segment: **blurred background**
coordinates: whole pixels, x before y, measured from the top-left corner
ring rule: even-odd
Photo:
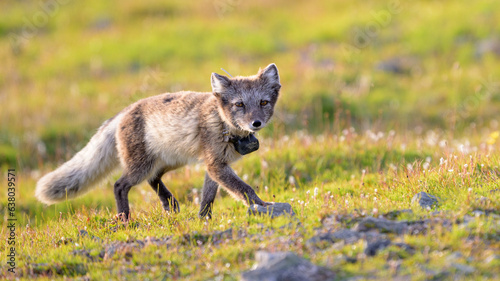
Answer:
[[[262,133],[266,137],[273,137],[300,130],[314,135],[325,131],[338,135],[345,129],[423,133],[429,129],[442,130],[455,135],[480,133],[482,129],[497,130],[500,105],[500,2],[496,0],[460,1],[351,1],[252,1],[230,0],[178,1],[85,1],[63,0],[31,1],[0,1],[0,116],[0,166],[7,167],[15,166],[24,171],[49,169],[69,158],[84,145],[104,120],[113,116],[127,105],[142,98],[166,92],[183,90],[210,91],[210,74],[223,68],[233,75],[252,75],[273,61],[279,68],[283,86],[278,110],[273,125]]]

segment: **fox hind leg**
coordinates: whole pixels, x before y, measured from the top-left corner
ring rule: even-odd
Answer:
[[[179,203],[169,190],[168,190],[164,184],[161,179],[162,175],[166,172],[163,169],[162,171],[158,173],[154,176],[149,179],[148,182],[149,184],[159,197],[162,203],[163,207],[166,211],[171,211],[172,209],[175,213],[180,211]]]
[[[117,205],[118,215],[121,216],[124,221],[130,220],[130,210],[129,205],[128,194],[131,188],[136,185],[143,181],[149,175],[153,168],[153,162],[149,161],[148,163],[143,163],[140,165],[130,165],[123,174],[114,185],[114,192],[115,198]]]
[[[133,185],[127,176],[123,176],[114,184],[114,192],[115,198],[117,205],[118,215],[121,216],[124,221],[128,221],[130,217],[130,211],[128,198],[128,194]]]

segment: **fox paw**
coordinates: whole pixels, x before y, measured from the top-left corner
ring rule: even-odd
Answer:
[[[180,211],[180,205],[178,201],[174,198],[172,196],[172,201],[169,200],[168,204],[164,204],[163,206],[165,211],[169,212],[174,211],[172,212],[179,213]]]
[[[275,204],[271,202],[266,202],[260,199],[257,200],[253,200],[251,203],[251,205],[254,204],[260,205],[265,207],[268,206]]]
[[[121,212],[123,213],[119,213],[114,216],[114,219],[118,221],[120,221],[124,223],[128,223],[129,219],[130,219],[130,215],[126,215],[128,214]]]

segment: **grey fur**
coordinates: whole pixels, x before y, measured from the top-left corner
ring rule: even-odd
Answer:
[[[168,93],[141,100],[128,107],[115,117],[104,123],[85,148],[55,171],[43,177],[37,184],[36,196],[40,201],[49,204],[75,197],[88,190],[114,168],[119,161],[123,169],[123,175],[115,184],[114,189],[118,210],[125,218],[129,217],[128,191],[133,187],[146,179],[157,193],[165,209],[179,211],[179,203],[161,181],[161,176],[167,172],[193,162],[202,161],[207,167],[200,213],[201,217],[211,216],[212,205],[219,185],[225,189],[234,197],[249,205],[253,204],[266,205],[249,185],[242,181],[228,165],[242,157],[235,150],[233,144],[223,140],[223,131],[228,130],[233,136],[244,137],[263,128],[272,117],[280,89],[278,69],[272,64],[254,76],[229,78],[213,73],[211,79],[213,89],[212,93],[188,92]]]
[[[99,129],[86,146],[71,159],[56,170],[44,176],[38,181],[35,193],[37,199],[46,204],[51,204],[55,203],[76,197],[89,191],[92,186],[100,181],[118,165],[117,151],[115,145],[115,132],[117,124],[117,118],[112,118],[104,123]]]

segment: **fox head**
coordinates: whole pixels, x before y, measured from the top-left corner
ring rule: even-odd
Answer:
[[[261,68],[256,75],[245,77],[238,77],[230,78],[212,72],[211,81],[213,93],[217,98],[219,103],[219,110],[225,122],[235,128],[251,133],[256,132],[266,126],[274,112],[274,107],[277,101],[281,87],[278,70],[275,64],[271,64],[263,70]]]

